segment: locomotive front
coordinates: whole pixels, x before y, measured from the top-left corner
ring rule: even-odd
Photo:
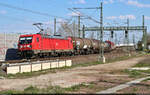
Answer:
[[[18,54],[19,56],[24,58],[25,56],[25,58],[30,57],[31,57],[33,53],[32,50],[32,43],[33,35],[22,35],[19,37],[18,46]]]

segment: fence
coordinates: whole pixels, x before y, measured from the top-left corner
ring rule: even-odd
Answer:
[[[56,60],[54,61],[45,61],[41,62],[43,61],[35,62],[27,63],[19,64],[19,63],[11,65],[11,64],[6,67],[6,70],[7,74],[13,74],[26,72],[30,72],[42,70],[50,69],[55,68],[68,67],[72,66],[72,60],[66,60],[58,61],[60,60]]]

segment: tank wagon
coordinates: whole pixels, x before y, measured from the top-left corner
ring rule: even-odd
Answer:
[[[110,41],[105,41],[104,43],[100,43],[100,41],[99,40],[83,38],[71,37],[64,38],[60,37],[56,37],[40,34],[34,34],[30,35],[22,35],[19,37],[18,46],[18,55],[23,58],[30,58],[38,56],[42,57],[46,56],[50,56],[54,55],[58,56],[63,55],[70,55],[83,54],[87,54],[98,53],[101,45],[105,46],[104,47],[104,51],[107,52],[113,50],[115,47],[114,43]]]

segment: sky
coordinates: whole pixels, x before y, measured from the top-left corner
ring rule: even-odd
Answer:
[[[75,20],[77,24],[77,17],[74,17],[78,15],[78,14],[68,9],[69,8],[83,8],[94,7],[98,7],[100,6],[100,2],[103,2],[103,7],[104,25],[107,26],[121,26],[126,25],[127,18],[129,18],[130,24],[130,25],[134,26],[138,26],[142,25],[142,15],[145,15],[145,25],[148,26],[148,33],[150,30],[149,31],[150,21],[150,11],[149,13],[150,7],[150,0],[0,0],[0,32],[2,33],[6,32],[7,33],[36,33],[39,31],[36,27],[31,24],[36,23],[40,23],[38,22],[44,23],[45,26],[53,28],[53,20],[56,16],[57,21],[60,22],[67,20]],[[84,10],[86,9],[82,9],[78,10],[81,15],[87,16],[87,15],[98,21],[99,21],[100,12],[98,9]],[[87,27],[98,26],[99,24],[87,19],[81,19],[81,25],[83,24],[87,26]],[[141,37],[137,35],[141,35],[140,32],[135,32],[136,36],[140,38]],[[132,38],[132,34],[131,37],[129,38]]]

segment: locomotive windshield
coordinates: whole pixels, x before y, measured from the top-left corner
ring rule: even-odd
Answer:
[[[32,43],[32,37],[21,37],[19,41],[19,44],[27,44]]]

